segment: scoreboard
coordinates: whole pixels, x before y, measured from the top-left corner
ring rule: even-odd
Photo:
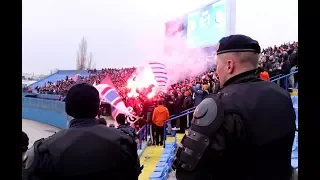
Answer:
[[[172,50],[177,49],[177,45],[171,42],[176,42],[180,39],[186,44],[187,48],[194,49],[203,49],[207,51],[211,54],[213,46],[223,37],[228,35],[233,34],[235,22],[235,0],[215,0],[215,1],[201,8],[191,12],[182,17],[166,23],[165,51],[170,53]]]
[[[225,0],[220,0],[220,1],[210,4],[198,10],[187,15],[187,34],[186,38],[188,47],[192,48],[196,48],[210,46],[216,44],[220,39],[226,35],[227,26],[226,9],[226,5]]]

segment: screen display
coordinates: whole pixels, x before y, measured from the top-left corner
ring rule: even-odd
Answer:
[[[187,26],[187,41],[188,47],[193,48],[197,48],[206,46],[210,46],[216,44],[221,38],[225,36],[226,32],[226,5],[225,0],[220,1],[216,2],[207,6],[188,15]]]

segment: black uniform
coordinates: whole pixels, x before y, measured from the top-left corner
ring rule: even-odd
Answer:
[[[69,123],[69,129],[63,130],[47,138],[36,141],[33,146],[28,152],[28,158],[26,164],[26,168],[28,171],[29,180],[64,180],[97,180],[108,179],[137,180],[140,172],[139,160],[137,153],[137,147],[134,139],[126,134],[117,129],[107,127],[103,125],[99,125],[99,123],[94,117],[98,114],[99,100],[99,93],[95,88],[87,84],[79,84],[72,87],[69,91],[66,98],[66,112],[71,116],[76,117]]]
[[[22,180],[26,180],[28,176],[28,174],[25,168],[25,164],[26,160],[25,152],[28,150],[29,140],[29,139],[26,133],[22,131],[21,148],[22,154]]]
[[[70,125],[70,129],[63,130],[46,139],[41,139],[34,143],[34,146],[28,154],[28,162],[26,163],[26,167],[29,173],[29,180],[38,179],[98,179],[103,177],[107,179],[138,179],[138,168],[140,168],[137,161],[137,147],[135,141],[130,137],[117,129],[99,125],[97,119],[87,120],[76,119],[71,121]],[[120,172],[125,171],[126,173],[122,174],[116,172]],[[34,156],[34,159],[29,157]]]
[[[287,92],[276,84],[271,82],[262,81],[257,70],[251,70],[235,76],[227,81],[222,89],[216,94],[211,94],[199,104],[194,113],[190,132],[182,140],[182,146],[178,149],[174,163],[174,168],[176,168],[176,176],[178,180],[227,180],[231,179],[244,180],[289,180],[291,176],[291,154],[293,141],[295,133],[295,114],[290,96]],[[250,48],[255,49],[255,47],[247,46],[246,51]],[[255,45],[254,41],[246,44]]]

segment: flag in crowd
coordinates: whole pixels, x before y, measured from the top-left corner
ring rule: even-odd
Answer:
[[[163,87],[165,87],[168,79],[167,70],[166,66],[164,64],[156,62],[149,62],[149,65],[158,84],[158,86]]]
[[[77,81],[78,80],[78,76],[81,74],[76,74],[70,78],[74,81]]]
[[[173,52],[183,44],[180,43],[184,42],[183,39],[185,39],[186,33],[186,25],[184,24],[182,19],[177,19],[166,23],[165,25],[166,35],[165,33],[164,50],[164,54],[167,55],[172,55]]]
[[[115,87],[110,78],[107,74],[104,79],[99,83],[102,84],[107,84],[112,87],[114,88]]]
[[[107,76],[100,82],[102,83],[98,85],[97,86],[95,82],[94,85],[97,89],[99,92],[101,101],[109,103],[112,107],[112,116],[115,120],[118,114],[121,113],[128,115],[130,115],[130,114],[124,103],[114,87],[113,83],[112,82],[108,76]]]
[[[166,35],[168,37],[174,36],[179,33],[182,32],[183,28],[183,26],[182,19],[177,19],[166,23],[165,25]]]

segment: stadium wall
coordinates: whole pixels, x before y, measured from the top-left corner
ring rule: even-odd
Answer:
[[[22,118],[37,121],[51,125],[62,129],[66,129],[68,127],[68,123],[71,119],[71,117],[66,114],[65,111],[65,104],[64,102],[42,99],[34,98],[22,97]]]
[[[55,101],[43,99],[27,97],[22,97],[22,118],[40,122],[48,124],[59,128],[64,129],[68,128],[68,124],[69,122],[72,118],[65,113],[65,103],[60,101]],[[142,154],[147,147],[148,141],[144,141],[143,140],[141,149],[138,149],[138,154],[140,158]]]

